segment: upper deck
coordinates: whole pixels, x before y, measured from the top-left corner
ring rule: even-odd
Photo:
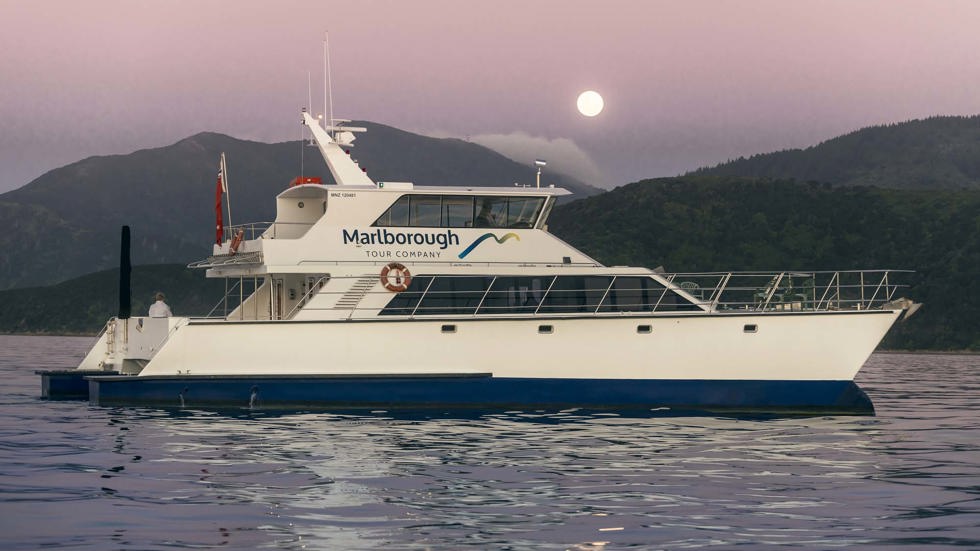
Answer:
[[[331,136],[306,114],[305,121],[310,127],[337,184],[301,184],[286,189],[276,197],[276,217],[273,222],[251,223],[227,228],[225,242],[215,245],[212,256],[191,266],[212,268],[208,275],[214,277],[276,273],[315,273],[328,266],[383,262],[432,263],[462,268],[473,263],[504,265],[546,265],[555,264],[599,267],[599,263],[547,232],[546,220],[557,198],[571,194],[563,188],[548,187],[417,186],[408,182],[375,182],[369,179],[344,150],[354,139],[342,126]]]
[[[317,125],[313,130],[337,185],[303,184],[293,186],[276,195],[276,221],[228,228],[231,239],[215,246],[213,256],[192,266],[209,268],[208,277],[238,277],[239,305],[227,319],[314,320],[387,316],[598,315],[687,315],[774,312],[791,312],[881,308],[892,301],[896,287],[885,272],[856,272],[857,281],[849,285],[843,271],[829,276],[816,272],[694,274],[680,275],[642,268],[606,267],[548,232],[546,222],[557,199],[571,193],[556,187],[417,186],[409,182],[372,182],[330,135]],[[242,291],[245,278],[251,278],[253,293],[247,299]],[[349,143],[353,138],[340,131],[336,137]],[[881,278],[874,287],[865,276]],[[850,289],[860,290],[854,297],[846,296]]]
[[[288,189],[277,196],[277,215],[274,222],[245,224],[228,228],[228,235],[242,234],[241,242],[236,244],[233,238],[215,246],[212,257],[194,266],[236,269],[264,265],[269,272],[311,269],[316,265],[380,261],[459,263],[475,262],[533,264],[573,264],[599,266],[597,262],[547,232],[546,221],[556,198],[570,193],[560,188],[480,188],[425,186],[338,186],[307,184]]]
[[[349,186],[305,184],[289,188],[277,195],[277,219],[259,234],[247,235],[247,240],[263,236],[267,238],[298,238],[322,219],[327,218],[331,224],[362,227],[447,228],[542,228],[555,198],[571,194],[562,188],[418,186],[404,182],[392,183],[380,182],[375,186]]]

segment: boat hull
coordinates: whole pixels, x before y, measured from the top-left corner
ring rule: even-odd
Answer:
[[[145,367],[126,375],[108,376],[103,373],[88,376],[88,398],[97,405],[144,404],[181,407],[362,408],[550,408],[669,409],[677,411],[735,411],[810,412],[871,414],[875,410],[869,399],[853,382],[854,376],[898,315],[894,310],[841,313],[727,314],[499,319],[376,320],[237,322],[185,319],[171,328]]]
[[[89,384],[85,377],[93,375],[115,375],[115,372],[73,369],[71,370],[53,370],[36,372],[41,378],[41,398],[52,400],[83,400],[89,398]]]
[[[193,320],[175,329],[142,371],[139,376],[213,375],[222,377],[288,375],[382,375],[391,377],[440,374],[487,373],[497,378],[672,380],[852,380],[896,318],[899,312],[880,311],[770,314],[710,314],[663,316],[590,316],[578,318],[448,318],[444,319],[241,322]]]
[[[737,412],[874,414],[874,407],[866,394],[852,381],[722,380],[676,380],[499,378],[486,374],[442,374],[429,376],[243,376],[233,377],[211,376],[88,376],[90,401],[97,405],[151,405],[167,407],[227,407],[272,409],[287,408],[361,408],[384,409],[459,408],[474,409],[579,407],[589,409],[645,410],[662,409],[679,412],[704,411]]]

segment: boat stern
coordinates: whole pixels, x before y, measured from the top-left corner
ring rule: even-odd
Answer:
[[[41,398],[53,400],[89,400],[89,384],[86,377],[101,375],[137,375],[165,344],[174,330],[185,323],[189,318],[170,317],[166,318],[135,317],[126,319],[113,318],[108,321],[94,344],[78,366],[74,369],[35,371],[41,378]]]

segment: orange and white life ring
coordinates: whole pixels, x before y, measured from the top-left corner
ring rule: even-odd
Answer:
[[[394,262],[386,265],[381,271],[380,277],[382,285],[388,290],[396,293],[404,291],[410,286],[412,277],[408,269],[401,263]]]
[[[244,233],[244,229],[239,229],[233,238],[230,244],[229,252],[230,256],[236,254],[243,240]]]

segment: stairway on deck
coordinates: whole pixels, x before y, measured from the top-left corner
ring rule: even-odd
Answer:
[[[373,274],[362,276],[342,295],[333,308],[336,310],[354,310],[360,302],[377,283],[377,275]]]

